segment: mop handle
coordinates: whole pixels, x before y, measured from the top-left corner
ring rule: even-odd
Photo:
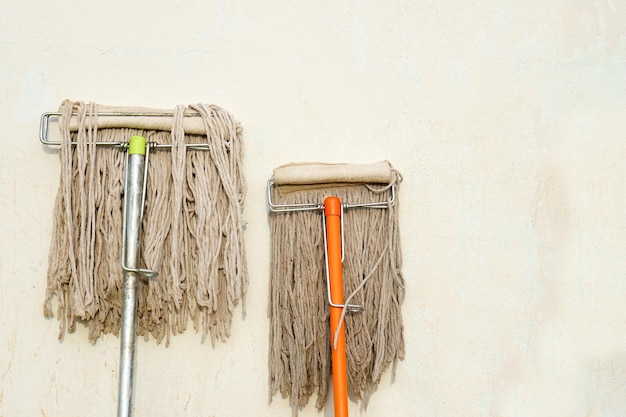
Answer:
[[[324,213],[326,225],[327,263],[330,289],[331,303],[337,305],[343,305],[342,260],[342,247],[341,228],[342,204],[338,197],[332,196],[326,198],[324,202]],[[346,344],[344,327],[342,322],[335,349],[333,338],[339,325],[343,307],[337,307],[330,305],[330,339],[332,355],[332,367],[335,417],[348,417],[347,371],[346,364]]]
[[[124,270],[122,312],[122,320],[120,332],[120,353],[118,399],[118,417],[130,417],[132,413],[136,324],[137,292],[137,268],[140,256],[139,249],[139,234],[143,209],[142,202],[146,146],[146,138],[139,136],[133,136],[129,142],[125,183],[123,231],[123,257],[131,270]]]

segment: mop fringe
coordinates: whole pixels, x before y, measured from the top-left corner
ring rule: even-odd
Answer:
[[[269,214],[271,244],[269,318],[270,316],[269,379],[271,397],[279,392],[285,397],[289,397],[295,412],[306,405],[313,394],[317,394],[316,407],[321,410],[325,404],[331,371],[331,344],[334,338],[329,329],[329,310],[325,269],[324,241],[321,212],[316,210]],[[384,210],[356,208],[344,211],[344,290],[350,303],[364,306],[363,312],[345,315],[348,382],[349,395],[354,400],[361,400],[364,408],[388,367],[404,357],[404,340],[401,308],[404,298],[404,282],[401,270],[402,261],[398,223],[398,203]],[[389,186],[364,184],[335,187],[329,184],[324,190],[308,188],[286,192],[279,185],[272,189],[272,201],[277,204],[322,202],[327,195],[338,195],[343,202],[354,203],[388,200],[390,195]],[[393,169],[391,182],[396,185],[396,197],[401,175]]]
[[[60,322],[59,338],[75,330],[77,321],[88,324],[90,341],[96,341],[102,334],[119,333],[121,321],[123,274],[121,266],[122,222],[126,152],[114,147],[96,147],[95,142],[127,142],[132,135],[144,135],[149,143],[172,144],[171,151],[150,150],[146,202],[142,225],[141,258],[143,265],[160,273],[159,279],[138,287],[137,333],[148,339],[151,334],[159,343],[164,339],[169,343],[171,336],[185,331],[190,320],[204,339],[225,341],[229,337],[234,309],[241,302],[245,315],[245,299],[248,282],[243,235],[244,225],[242,213],[246,190],[242,168],[242,126],[220,107],[202,104],[175,107],[170,131],[157,130],[148,124],[142,128],[98,128],[98,113],[102,107],[89,103],[65,101],[61,106],[61,177],[53,214],[53,227],[44,310],[45,317],[53,316],[53,299],[58,298],[56,314]],[[183,112],[199,112],[205,134],[187,133]],[[187,150],[184,143],[209,143],[209,151]]]

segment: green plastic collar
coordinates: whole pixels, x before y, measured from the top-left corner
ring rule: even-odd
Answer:
[[[129,145],[128,152],[130,154],[138,154],[145,155],[146,151],[146,141],[145,137],[141,136],[132,136],[129,141]]]

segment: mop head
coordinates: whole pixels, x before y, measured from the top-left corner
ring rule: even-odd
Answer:
[[[53,298],[57,298],[57,316],[60,321],[59,338],[75,329],[77,321],[87,323],[89,330],[89,339],[94,341],[102,334],[119,332],[121,321],[123,274],[121,265],[123,205],[126,152],[121,148],[96,146],[94,142],[127,142],[131,136],[142,135],[150,142],[172,145],[171,150],[152,150],[149,157],[146,201],[140,240],[141,264],[160,273],[158,279],[138,286],[137,333],[148,338],[150,334],[159,342],[185,330],[190,320],[203,337],[224,341],[229,335],[233,313],[240,300],[244,304],[248,280],[243,239],[242,209],[246,189],[242,169],[242,127],[230,114],[217,106],[202,104],[176,107],[172,110],[113,108],[78,102],[64,101],[60,108],[62,115],[59,120],[62,138],[60,154],[61,168],[60,185],[54,207],[54,220],[44,310],[45,317],[53,316]],[[174,117],[107,117],[97,115],[104,112],[146,112],[173,113]],[[185,148],[185,143],[206,143],[210,150],[193,150]],[[184,113],[198,113],[198,117],[185,117]]]
[[[346,302],[365,307],[361,313],[348,313],[345,318],[348,382],[349,395],[354,400],[361,399],[364,408],[388,366],[404,358],[404,343],[401,307],[404,297],[404,283],[401,271],[401,255],[398,224],[397,189],[402,177],[388,162],[372,164],[290,164],[274,169],[274,186],[270,191],[273,204],[293,204],[322,203],[327,196],[336,195],[345,203],[359,203],[390,200],[390,184],[396,184],[396,204],[385,209],[353,208],[344,211],[344,248],[343,277]],[[325,404],[331,371],[331,343],[333,339],[329,329],[329,310],[326,279],[322,211],[275,212],[269,214],[271,242],[270,298],[269,305],[270,327],[269,367],[271,396],[278,392],[289,399],[295,409],[305,407],[313,393],[317,393],[316,407],[321,410]]]

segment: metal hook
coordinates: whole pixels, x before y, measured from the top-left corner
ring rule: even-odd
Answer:
[[[323,223],[324,249],[325,251],[325,269],[327,285],[327,293],[329,305],[332,307],[341,308],[347,308],[348,311],[352,313],[358,313],[363,311],[364,307],[360,305],[350,304],[339,304],[333,303],[331,295],[330,282],[329,270],[328,257],[328,250],[326,232],[326,217],[322,215]],[[341,258],[342,264],[344,259],[344,224],[343,217],[345,205],[343,203],[340,217],[341,225]]]
[[[154,281],[158,280],[159,273],[151,269],[139,268],[132,268],[127,265],[126,252],[126,234],[127,236],[126,204],[123,205],[122,246],[121,266],[123,271],[137,273],[142,278]],[[140,212],[140,222],[143,217],[147,190],[147,179],[149,155],[150,149],[153,145],[152,143],[146,145],[146,152],[144,164],[143,175],[142,194]],[[126,159],[125,176],[125,183],[127,183],[129,174],[128,163],[128,158]],[[129,147],[127,143],[125,147]]]

